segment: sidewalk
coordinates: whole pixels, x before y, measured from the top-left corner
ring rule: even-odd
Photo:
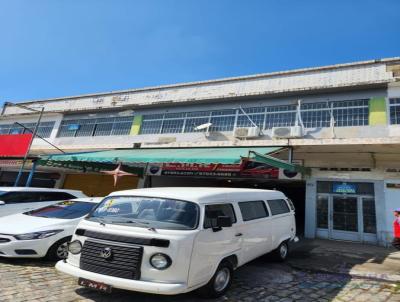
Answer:
[[[305,239],[301,239],[298,243],[291,245],[292,251],[287,263],[294,268],[303,270],[350,275],[354,277],[367,278],[392,282],[400,282],[400,252],[392,248],[388,248],[371,245],[339,241],[315,239],[316,240]]]

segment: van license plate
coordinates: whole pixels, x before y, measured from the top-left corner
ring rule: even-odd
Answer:
[[[78,284],[87,288],[107,293],[111,293],[112,289],[113,288],[109,285],[106,285],[106,284],[82,278],[79,278],[78,280]]]

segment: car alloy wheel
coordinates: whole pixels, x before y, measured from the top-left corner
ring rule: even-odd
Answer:
[[[56,254],[59,259],[66,259],[68,255],[68,246],[67,242],[64,242],[57,247]]]

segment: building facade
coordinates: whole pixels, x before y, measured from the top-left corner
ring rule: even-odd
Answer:
[[[311,173],[300,175],[287,175],[280,170],[278,175],[265,174],[235,177],[229,174],[197,173],[181,173],[147,174],[142,178],[131,176],[122,179],[117,189],[133,188],[143,186],[226,186],[253,187],[282,190],[295,202],[299,231],[309,238],[315,237],[356,241],[385,245],[391,240],[392,209],[400,207],[400,58],[378,60],[209,81],[182,84],[27,102],[22,105],[35,109],[45,108],[45,113],[38,131],[39,135],[66,152],[77,152],[114,149],[197,148],[281,147],[273,156],[300,164],[310,169]],[[114,189],[111,176],[85,171],[78,172],[64,167],[38,167],[33,184],[82,189],[92,195],[103,195]],[[34,128],[38,115],[11,105],[4,106],[0,120],[0,134],[18,134]],[[19,162],[0,160],[0,185],[11,185],[19,167]],[[31,153],[40,156],[59,152],[41,138],[34,138]]]

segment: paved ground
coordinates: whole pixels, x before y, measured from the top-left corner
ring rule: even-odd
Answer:
[[[345,274],[361,277],[372,277],[389,281],[400,282],[400,252],[392,248],[385,248],[378,246],[346,242],[326,240],[312,240],[302,239],[299,243],[295,245],[295,249],[288,262],[293,267],[299,269],[316,269],[321,272],[327,272]]]
[[[313,241],[306,246],[302,246],[293,252],[293,256],[289,262],[284,264],[274,263],[266,256],[256,260],[237,270],[231,290],[223,297],[216,301],[241,301],[245,302],[258,301],[354,301],[400,301],[400,284],[388,279],[375,277],[386,276],[372,271],[368,274],[353,276],[349,273],[349,261],[346,256],[335,258],[332,254],[343,253],[343,250],[328,242],[321,242]],[[195,294],[188,294],[172,297],[168,297],[135,293],[120,290],[116,290],[110,295],[101,294],[77,286],[77,280],[57,272],[53,267],[54,263],[39,261],[17,260],[0,260],[0,301],[10,301],[14,302],[23,301],[118,301],[162,302],[175,301],[179,302],[200,301],[205,300],[197,298]],[[362,251],[369,247],[358,245],[354,246],[344,244],[343,249],[349,251],[350,258],[358,259],[358,265],[365,263],[375,263],[371,259],[361,258],[357,254],[357,249]],[[380,257],[390,258],[392,254],[390,250],[378,248],[371,253]],[[343,271],[343,267],[347,266],[347,271]],[[324,258],[327,264],[323,265]],[[309,245],[314,246],[311,250]],[[383,264],[385,259],[381,259]],[[343,266],[343,262],[348,265]]]
[[[243,267],[237,271],[233,286],[226,296],[217,300],[220,301],[346,301],[400,301],[400,287],[394,283],[365,279],[351,278],[347,275],[321,273],[302,271],[294,269],[285,264],[274,264],[263,257]],[[100,294],[77,286],[76,279],[68,277],[55,271],[52,263],[45,263],[38,261],[2,261],[0,263],[0,301],[116,301],[141,301],[145,302],[160,301],[176,301],[180,302],[199,301],[205,301],[191,294],[169,297],[132,293],[125,291],[115,291],[109,295]]]

